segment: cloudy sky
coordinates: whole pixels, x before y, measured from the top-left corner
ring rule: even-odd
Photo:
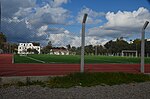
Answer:
[[[123,37],[127,40],[135,39],[141,36],[140,32],[143,25],[146,21],[150,21],[150,3],[148,3],[148,0],[1,0],[1,17],[2,15],[1,24],[1,31],[7,35],[8,41],[13,42],[33,42],[33,41],[42,43],[41,45],[47,44],[48,41],[52,41],[53,46],[65,46],[70,43],[73,46],[80,46],[81,38],[81,24],[83,17],[84,13],[88,13],[88,17],[86,27],[86,45],[93,44],[93,45],[100,44],[104,44],[108,41],[121,37]],[[146,38],[150,38],[150,24],[146,31]]]

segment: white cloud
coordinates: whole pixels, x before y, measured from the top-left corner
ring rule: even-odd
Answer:
[[[73,39],[74,41],[74,36],[67,30],[65,30],[65,32],[57,34],[50,34],[49,36],[49,40],[56,46],[65,46],[69,44],[72,44]]]
[[[68,15],[70,15],[69,10],[63,8],[61,5],[66,3],[69,1],[67,0],[54,0],[54,1],[49,3],[45,3],[45,5],[41,6],[37,6],[36,1],[37,0],[2,0],[2,31],[7,34],[8,40],[14,41],[18,41],[19,39],[23,41],[23,40],[26,41],[33,40],[33,37],[36,41],[37,40],[45,39],[42,37],[47,37],[47,32],[50,33],[61,33],[65,31],[66,32],[64,29],[60,28],[61,29],[54,28],[50,30],[48,27],[49,24],[67,24],[66,19],[71,16]],[[47,0],[43,0],[44,3]],[[56,6],[51,6],[52,4]],[[24,37],[24,39],[21,38]]]
[[[69,25],[74,23],[74,21],[70,20],[67,19],[71,17],[72,17],[69,10],[62,7],[62,4],[65,4],[69,2],[68,0],[39,0],[43,2],[43,6],[39,6],[36,4],[36,0],[1,0],[2,6],[2,32],[6,33],[8,40],[13,41],[30,41],[34,40],[36,41],[45,40],[47,38],[52,41],[55,46],[65,46],[69,44],[73,46],[80,46],[81,38],[76,35],[70,31],[69,31],[62,26],[61,28],[57,26],[58,25]],[[89,29],[86,38],[86,45],[90,45],[103,44],[110,39],[107,38],[109,37],[114,37],[114,38],[123,36],[124,37],[128,37],[132,35],[132,34],[139,33],[140,30],[145,21],[150,21],[150,13],[147,9],[142,7],[140,8],[136,11],[131,12],[127,11],[118,11],[117,13],[111,12],[109,12],[106,14],[102,12],[98,12],[86,7],[84,7],[78,14],[78,15],[76,19],[81,24],[84,13],[87,13],[88,15],[87,23],[90,24],[95,24],[95,25],[101,22],[101,17],[102,17],[106,16],[107,22],[102,26],[96,27]],[[49,25],[50,23],[52,26],[51,28]],[[150,26],[148,28],[150,31]],[[56,26],[54,24],[57,24]]]
[[[44,32],[48,29],[48,25],[43,25],[45,26],[41,26],[38,30],[37,36],[38,35],[39,36],[46,35],[46,32]]]
[[[82,23],[83,17],[86,12],[88,14],[87,23],[88,24],[97,24],[103,21],[99,18],[105,15],[105,13],[101,12],[97,12],[92,10],[92,9],[85,7],[82,9],[81,10],[78,14],[77,19],[78,23]]]
[[[93,36],[106,37],[110,37],[114,38],[123,36],[124,37],[128,37],[139,34],[143,25],[145,22],[146,21],[150,21],[150,12],[145,8],[142,7],[140,8],[136,11],[131,12],[123,11],[124,12],[119,11],[116,13],[112,12],[108,12],[106,15],[106,20],[107,18],[108,22],[102,26],[96,27],[89,29],[88,34],[88,35]]]
[[[18,12],[19,9],[23,8],[34,7],[36,4],[36,0],[10,0],[12,1],[8,0],[1,0],[2,10],[2,16],[6,17],[4,18],[9,18],[13,17],[14,13]]]
[[[20,7],[18,11],[15,13],[14,12],[14,16],[24,18],[31,14],[33,11],[34,10],[30,7],[28,8],[24,8]]]
[[[116,14],[112,12],[108,12],[106,15],[106,20],[107,18],[108,22],[106,25],[106,27],[112,28],[117,27],[131,28],[129,27],[134,28],[138,28],[142,26],[144,22],[148,20],[149,22],[150,18],[150,12],[145,8],[142,7],[140,8],[136,11],[131,12],[123,11],[125,12],[118,11]]]
[[[42,43],[46,42],[46,39],[49,38],[49,40],[51,40],[55,46],[65,46],[69,44],[70,44],[73,46],[80,46],[81,40],[81,38],[75,35],[69,31],[64,28],[55,27],[55,26],[50,27],[47,25],[52,24],[70,24],[74,23],[72,21],[66,22],[66,19],[70,17],[70,11],[59,6],[61,6],[61,5],[68,2],[68,0],[54,0],[54,2],[53,3],[49,4],[48,3],[42,6],[36,6],[35,4],[31,3],[32,0],[23,1],[23,4],[22,1],[18,7],[10,8],[7,6],[5,6],[10,3],[10,1],[8,0],[3,2],[3,3],[7,4],[2,6],[4,7],[6,12],[8,13],[12,11],[14,12],[9,14],[8,15],[3,13],[3,21],[2,19],[3,24],[2,29],[6,35],[9,35],[8,39],[11,41],[30,41],[34,40],[36,41],[45,40],[44,42],[42,41]],[[100,22],[100,20],[98,19],[93,19],[99,17],[103,14],[102,13],[98,13],[88,8],[85,9],[85,12],[89,13],[89,17],[88,22],[94,24],[91,22]],[[94,37],[86,37],[86,44],[96,44],[99,42],[101,42],[101,40],[99,40]],[[11,3],[13,3],[14,6],[17,1],[18,0],[12,0]],[[82,13],[81,11],[81,16],[84,12],[84,11]],[[55,5],[53,6],[51,6],[51,4]],[[22,5],[25,4],[26,6]]]
[[[52,41],[53,45],[58,46],[65,46],[69,44],[72,46],[76,46],[77,47],[81,46],[81,37],[74,35],[70,31],[66,30],[65,31],[65,32],[58,34],[50,34],[49,36],[49,40]],[[85,39],[85,45],[100,45],[100,44],[104,45],[108,40],[108,39],[101,38],[94,36],[90,37],[92,36],[86,36]]]
[[[62,6],[60,5],[64,4],[68,3],[68,0],[53,0],[52,6],[55,7]]]
[[[38,26],[52,24],[65,24],[66,22],[66,20],[69,16],[69,11],[61,7],[52,8],[51,6],[47,4],[48,5],[42,6],[44,7],[38,8],[37,7],[36,12],[31,15],[30,16],[28,19],[31,25],[32,23],[34,27],[35,26],[37,25]]]
[[[87,45],[104,45],[108,40],[108,39],[96,37],[97,36],[88,36],[85,38],[86,44]]]

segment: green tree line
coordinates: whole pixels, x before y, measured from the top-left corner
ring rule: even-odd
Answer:
[[[136,50],[138,53],[139,55],[141,52],[141,41],[140,39],[136,39],[132,41],[128,42],[126,40],[120,39],[116,39],[115,41],[111,40],[107,42],[103,45],[86,45],[85,48],[85,55],[109,55],[107,54],[114,55],[121,55],[122,50]],[[145,41],[145,55],[149,55],[150,57],[150,40],[149,42],[146,38]],[[75,52],[76,52],[76,54],[80,55],[80,53],[81,47],[77,47],[73,46],[69,48],[70,51]]]
[[[118,38],[115,40],[111,40],[107,42],[103,45],[86,45],[85,48],[85,55],[108,55],[108,54],[112,55],[116,54],[121,55],[122,50],[136,50],[140,55],[141,49],[141,41],[140,39],[136,39],[129,42],[128,42],[122,38]],[[6,36],[1,32],[0,35],[0,49],[1,49],[5,52],[3,53],[8,53],[17,52],[18,44],[14,43],[8,43],[7,40]],[[67,46],[65,47],[69,50],[70,54],[75,53],[76,55],[80,55],[81,47],[78,47],[72,46],[70,44],[66,45]],[[41,51],[44,54],[48,54],[50,51],[50,49],[54,48],[51,41],[49,41],[47,45],[42,48]],[[149,42],[146,38],[145,41],[145,55],[149,55],[150,57],[150,40]],[[35,44],[40,45],[39,43],[35,43]],[[64,47],[60,47],[63,49],[64,49]],[[56,46],[55,48],[57,48]]]

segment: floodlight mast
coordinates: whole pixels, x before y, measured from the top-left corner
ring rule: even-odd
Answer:
[[[88,14],[85,13],[83,18],[83,22],[81,22],[85,24]]]
[[[81,72],[83,73],[84,71],[84,53],[85,39],[85,25],[88,14],[85,13],[83,18],[82,27],[82,32],[81,37],[82,35],[81,40],[81,58],[80,71]]]
[[[142,33],[141,36],[142,34],[141,39],[141,68],[140,69],[141,73],[144,73],[144,66],[145,62],[144,64],[145,51],[145,30],[149,23],[150,22],[146,21],[142,29]]]

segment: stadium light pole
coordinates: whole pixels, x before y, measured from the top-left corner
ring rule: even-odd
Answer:
[[[142,29],[142,33],[141,36],[142,34],[141,39],[141,68],[140,69],[141,73],[144,73],[144,64],[145,50],[145,30],[149,23],[150,22],[146,21]]]
[[[88,14],[85,13],[83,18],[82,27],[82,32],[81,37],[82,35],[81,40],[81,61],[80,68],[80,72],[84,72],[84,53],[85,39],[85,25]]]

